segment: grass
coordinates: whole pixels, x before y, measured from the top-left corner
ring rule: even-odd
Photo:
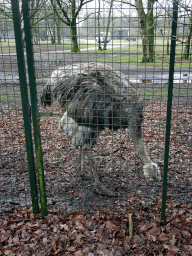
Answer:
[[[61,44],[59,44],[51,45],[51,42],[49,41],[44,41],[39,44],[34,45],[34,49],[37,51],[38,50],[47,50],[47,51],[51,48],[52,50],[59,51],[71,50],[72,45],[71,42],[72,41],[62,41]],[[79,48],[82,49],[87,48],[87,49],[91,47],[95,47],[95,44],[87,44],[86,42],[80,41],[79,44]]]
[[[0,50],[2,53],[5,52],[15,52],[16,51],[15,42],[0,42]]]
[[[167,84],[155,86],[152,87],[147,85],[147,84],[143,86],[142,83],[138,88],[140,94],[143,99],[148,100],[157,100],[166,101],[167,99],[168,92],[168,88]],[[8,86],[2,88],[0,94],[0,103],[1,105],[6,104],[12,104],[16,105],[21,106],[21,102],[20,89],[19,85],[6,85]],[[185,89],[185,87],[182,87],[182,85],[179,86],[174,84],[173,93],[174,98],[184,98],[187,100],[188,97],[192,97],[192,91],[188,85]],[[42,89],[38,87],[38,91]]]
[[[126,53],[121,53],[120,56],[116,57],[107,57],[97,59],[98,61],[103,62],[105,61],[106,62],[121,63],[126,64],[145,65],[150,66],[161,66],[168,67],[169,65],[169,56],[165,56],[155,55],[155,61],[153,62],[146,63],[142,63],[142,54],[138,55],[122,56]],[[191,66],[191,61],[190,59],[186,61],[187,60],[182,60],[181,58],[176,56],[176,58],[175,67],[188,68],[192,67]]]
[[[34,52],[37,52],[45,50],[49,51],[50,50],[61,51],[70,50],[71,48],[71,41],[65,40],[67,41],[62,41],[61,44],[58,44],[52,45],[50,41],[40,41],[39,44],[33,44],[34,50]],[[3,52],[16,51],[16,47],[15,42],[11,42],[7,41],[9,42],[0,42],[0,46],[1,52]],[[82,41],[80,41],[79,45],[80,49],[93,47],[96,45],[94,44],[88,44]]]
[[[141,96],[143,99],[152,100],[158,99],[163,100],[167,100],[168,92],[168,86],[164,87],[159,86],[157,87],[148,87],[146,84],[146,87],[141,87],[139,88],[139,92]],[[188,87],[185,88],[180,86],[179,87],[174,85],[173,92],[173,97],[176,98],[183,98],[185,97],[187,101],[188,96],[189,97],[192,97],[192,91],[190,86],[190,88]]]
[[[88,53],[98,55],[96,54],[101,54],[104,56],[102,57],[97,58],[97,61],[104,62],[110,62],[119,63],[130,64],[156,66],[163,66],[167,67],[169,66],[169,62],[170,56],[166,54],[166,43],[168,43],[162,40],[158,40],[156,41],[155,50],[155,61],[151,63],[142,63],[143,52],[142,49],[142,44],[141,40],[139,40],[135,42],[129,41],[125,41],[119,42],[120,44],[121,42],[120,47],[116,48],[115,44],[118,44],[118,42],[114,43],[111,49],[103,50],[100,51],[96,49],[97,50],[89,50]],[[188,68],[191,66],[191,59],[187,60],[182,59],[183,51],[183,46],[179,43],[176,48],[176,56],[175,67]],[[112,55],[109,57],[110,53]]]
[[[94,43],[93,44],[89,44],[85,42],[81,41],[79,43],[80,50],[87,49],[87,51],[81,51],[80,54],[91,54],[96,55],[97,61],[104,62],[109,62],[129,64],[143,65],[162,66],[169,67],[169,55],[166,55],[166,43],[168,42],[162,39],[157,39],[155,47],[155,61],[152,63],[142,63],[142,44],[141,40],[135,41],[123,41],[115,40],[113,44],[111,49],[109,49],[102,51],[97,50],[98,45]],[[64,40],[61,45],[51,45],[51,41],[42,41],[38,44],[34,44],[34,52],[49,51],[70,51],[71,47],[71,40]],[[179,43],[176,48],[176,58],[175,67],[188,68],[191,66],[191,60],[183,60],[182,58],[183,50],[183,46]],[[2,52],[15,52],[15,42],[0,42],[0,47]],[[103,56],[98,58],[98,54]],[[93,50],[88,48],[96,48]],[[120,47],[116,48],[118,44]]]
[[[4,86],[1,88],[0,95],[0,105],[7,104],[9,105],[12,104],[16,105],[21,106],[21,100],[20,89],[19,85],[17,86],[10,86],[6,85],[8,86]]]
[[[152,99],[150,100],[160,98],[165,100],[166,98],[167,100],[168,88],[161,88],[163,87],[157,88],[152,87],[154,88],[149,88],[145,87],[147,88],[140,88],[139,91],[140,94],[143,99]]]

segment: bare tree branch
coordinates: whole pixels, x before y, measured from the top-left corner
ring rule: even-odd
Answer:
[[[70,26],[71,21],[68,16],[67,12],[65,10],[62,6],[60,0],[56,0],[57,3],[64,16],[66,20],[66,21],[60,16],[57,10],[56,6],[53,1],[54,0],[51,0],[51,3],[54,8],[54,10],[59,18],[64,22],[62,23],[64,23],[69,26]]]

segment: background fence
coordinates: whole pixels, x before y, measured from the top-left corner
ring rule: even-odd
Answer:
[[[169,62],[174,61],[170,56],[172,24],[174,20],[172,4],[166,2],[142,1],[135,1],[132,5],[123,2],[109,1],[73,1],[68,2],[53,1],[34,1],[29,4],[30,8],[32,38],[26,35],[29,29],[24,30],[23,26],[27,21],[17,19],[17,1],[6,1],[0,3],[1,34],[0,75],[0,114],[1,148],[0,152],[1,162],[1,175],[0,204],[1,210],[28,209],[32,207],[29,176],[29,168],[31,180],[33,202],[38,213],[38,191],[46,214],[46,199],[49,212],[81,212],[87,214],[94,214],[127,215],[130,211],[137,215],[147,215],[154,218],[160,217],[163,186],[161,182],[153,180],[148,180],[144,177],[140,158],[134,152],[134,148],[128,129],[113,131],[106,129],[101,132],[97,143],[93,148],[93,156],[98,166],[102,183],[111,190],[118,192],[118,196],[113,198],[102,197],[92,192],[90,180],[84,180],[78,176],[77,169],[78,150],[74,150],[64,133],[58,131],[58,122],[64,112],[56,101],[47,111],[57,113],[52,116],[37,116],[38,111],[45,111],[42,106],[35,108],[36,88],[38,100],[43,87],[53,71],[61,66],[74,63],[101,62],[111,66],[113,70],[121,71],[139,91],[145,103],[143,128],[144,132],[144,142],[153,161],[158,163],[163,175],[166,126],[168,86],[169,76]],[[164,178],[164,184],[167,191],[166,214],[191,214],[192,206],[191,133],[192,127],[192,113],[191,109],[192,97],[191,50],[191,9],[190,2],[185,1],[178,4],[178,16],[176,36],[172,38],[176,42],[175,67],[173,83],[173,91],[170,142],[168,159],[169,161],[167,183]],[[18,64],[20,60],[19,67],[23,72],[20,76],[21,87],[29,82],[33,84],[30,95],[32,102],[32,112],[34,124],[35,143],[33,142],[30,129],[30,113],[31,109],[27,101],[23,111],[20,93]],[[16,49],[13,23],[12,8],[16,18],[14,24],[19,23],[23,32],[22,38],[18,36],[18,40],[25,45],[24,52],[18,52],[22,47]],[[34,62],[27,49],[30,49],[30,40],[33,41]],[[21,65],[28,65],[29,77],[25,80],[25,72]],[[32,182],[36,180],[33,170],[38,170],[39,183]],[[25,144],[26,126],[27,127],[28,159]],[[24,16],[27,8],[27,2],[23,0],[24,10]],[[38,135],[38,122],[40,118],[40,134]],[[29,57],[28,61],[22,58],[22,54]],[[27,90],[23,94],[23,100],[26,100]],[[34,68],[36,81],[32,80]],[[32,157],[36,147],[35,161]],[[46,196],[43,191],[45,179]],[[41,133],[41,143],[38,137]],[[30,159],[32,165],[27,165]],[[170,100],[168,104],[171,109]]]

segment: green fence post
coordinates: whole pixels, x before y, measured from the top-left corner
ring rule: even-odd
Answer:
[[[39,188],[41,207],[41,213],[43,217],[47,215],[48,214],[47,205],[46,194],[44,176],[43,163],[42,154],[41,141],[40,130],[39,113],[37,97],[37,90],[35,74],[34,61],[33,47],[32,40],[32,36],[30,23],[29,2],[28,0],[22,0],[22,7],[24,23],[25,39],[26,44],[27,60],[28,66],[29,82],[31,99],[32,117],[34,132],[35,147],[36,153],[36,160],[38,175],[39,184]]]
[[[173,85],[174,69],[175,58],[176,38],[177,25],[178,9],[178,0],[174,0],[173,3],[173,15],[172,26],[171,47],[170,57],[169,70],[169,74],[168,93],[167,108],[166,129],[165,145],[164,160],[164,167],[163,184],[162,201],[161,216],[161,220],[165,220],[166,203],[167,185],[168,162],[169,158],[169,146],[170,136],[171,122],[172,102]]]
[[[17,56],[18,67],[20,83],[20,88],[22,104],[23,114],[25,133],[26,146],[28,163],[28,167],[30,180],[31,192],[33,211],[34,214],[37,214],[39,211],[38,203],[37,188],[36,183],[35,168],[33,151],[33,147],[31,129],[31,122],[30,107],[28,97],[27,85],[26,74],[24,56],[21,28],[21,19],[19,9],[19,4],[18,0],[12,0],[11,2],[12,6],[12,10],[14,27],[15,37]]]

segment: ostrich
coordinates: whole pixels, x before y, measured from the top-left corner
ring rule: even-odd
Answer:
[[[64,109],[64,114],[59,122],[59,129],[64,132],[74,147],[78,147],[80,151],[79,166],[79,171],[82,172],[84,165],[84,159],[86,154],[91,168],[93,180],[93,191],[101,195],[112,196],[116,194],[101,185],[97,172],[97,169],[92,156],[92,147],[96,142],[100,132],[107,127],[114,130],[128,127],[134,143],[136,152],[139,154],[143,162],[143,170],[145,178],[155,178],[160,181],[161,177],[160,170],[157,164],[152,162],[146,152],[143,142],[142,126],[143,118],[143,105],[141,97],[138,94],[137,90],[132,87],[129,82],[123,74],[117,71],[112,70],[110,66],[100,63],[80,63],[61,67],[53,72],[45,87],[41,96],[41,102],[45,107],[52,104],[53,98],[56,98]]]

